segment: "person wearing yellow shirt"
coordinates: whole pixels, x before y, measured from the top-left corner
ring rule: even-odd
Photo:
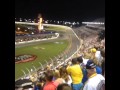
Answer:
[[[72,80],[72,86],[73,90],[81,90],[82,86],[83,88],[82,78],[83,80],[83,75],[82,70],[79,64],[77,64],[77,58],[73,58],[75,59],[72,59],[72,66],[68,66],[66,69],[68,74],[71,76]]]

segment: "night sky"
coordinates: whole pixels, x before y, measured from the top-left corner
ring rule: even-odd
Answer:
[[[93,20],[99,18],[104,18],[105,16],[105,0],[15,0],[15,17],[18,18],[37,18],[39,12],[40,13],[41,13],[44,19],[48,19],[61,20],[73,20],[78,21]]]

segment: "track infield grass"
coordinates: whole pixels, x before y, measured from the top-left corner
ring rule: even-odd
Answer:
[[[54,58],[54,56],[58,56],[60,54],[65,50],[66,50],[69,44],[68,40],[58,40],[60,41],[56,41],[59,43],[53,42],[47,42],[39,44],[27,46],[23,47],[15,48],[15,56],[19,55],[28,54],[36,55],[37,57],[34,61],[23,63],[15,64],[15,80],[19,78],[25,74],[21,71],[24,70],[27,75],[28,73],[28,72],[26,68],[28,68],[30,70],[31,68],[34,69],[33,66],[33,65],[37,68],[41,67],[39,63],[39,62],[42,63],[43,66],[46,62],[45,61],[45,60],[48,61],[51,59],[49,58]]]

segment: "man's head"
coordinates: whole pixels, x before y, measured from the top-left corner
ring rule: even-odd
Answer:
[[[59,70],[55,70],[54,75],[54,77],[57,78],[55,79],[60,78],[60,74]]]
[[[40,82],[46,82],[46,78],[44,74],[43,73],[39,79]]]
[[[86,65],[86,69],[89,75],[90,73],[90,75],[96,72],[96,68],[95,70],[96,66],[95,64],[92,60],[88,60]]]
[[[66,67],[61,67],[60,70],[60,76],[63,77],[64,77],[65,74],[66,76],[67,72]]]
[[[83,59],[81,55],[80,57],[77,58],[77,62],[79,63],[83,63]]]
[[[94,69],[96,66],[94,62],[92,61],[94,60],[88,60],[86,65],[86,69]]]
[[[73,58],[72,60],[72,64],[77,64],[77,58]]]
[[[58,85],[57,90],[72,90],[72,88],[67,84],[66,83]]]
[[[71,65],[73,63],[70,61],[69,60],[68,65]]]
[[[101,51],[101,56],[105,58],[105,50],[103,48]]]
[[[46,82],[47,81],[52,81],[53,77],[53,71],[49,71],[44,73],[45,75]]]

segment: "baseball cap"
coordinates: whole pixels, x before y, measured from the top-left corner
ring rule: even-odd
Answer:
[[[94,53],[96,52],[96,49],[94,48],[93,47],[90,51]]]
[[[91,60],[88,60],[86,65],[86,69],[92,69],[96,67],[95,63]]]

